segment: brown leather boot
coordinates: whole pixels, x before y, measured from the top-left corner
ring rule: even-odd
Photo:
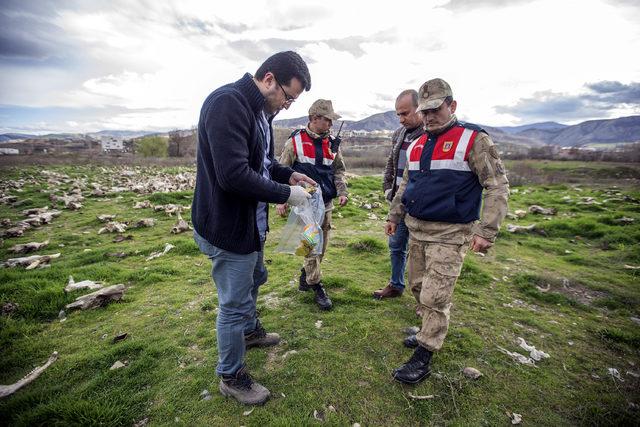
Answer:
[[[383,288],[378,290],[373,293],[373,297],[380,300],[386,298],[393,298],[402,296],[403,291],[394,287],[389,283]]]

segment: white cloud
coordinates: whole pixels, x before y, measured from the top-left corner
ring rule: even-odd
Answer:
[[[59,123],[45,123],[57,127],[105,126],[131,129],[182,128],[196,124],[201,103],[212,89],[241,77],[244,72],[253,72],[274,48],[294,48],[309,61],[313,88],[278,118],[302,117],[316,98],[331,98],[337,110],[350,120],[393,108],[395,95],[405,88],[416,88],[428,78],[443,77],[452,85],[461,117],[481,123],[493,125],[515,124],[520,119],[502,107],[499,114],[493,107],[513,105],[544,91],[574,95],[581,93],[586,83],[604,81],[640,82],[640,66],[632,52],[640,50],[640,30],[637,25],[638,8],[610,0],[507,2],[494,0],[472,5],[459,0],[450,8],[446,0],[435,2],[365,4],[335,0],[287,2],[283,0],[226,3],[197,1],[137,2],[115,1],[96,5],[80,3],[69,9],[63,4],[32,22],[49,22],[37,34],[51,32],[46,44],[28,46],[39,55],[26,61],[20,52],[0,53],[0,104],[31,107],[121,107],[121,111],[104,108],[110,114],[101,119],[67,118]],[[43,55],[41,50],[51,48],[61,36],[64,28],[64,54]],[[637,113],[637,107],[620,105],[610,113],[623,115]]]

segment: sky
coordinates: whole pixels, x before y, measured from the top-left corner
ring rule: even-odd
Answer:
[[[246,72],[253,73],[268,56],[281,50],[295,50],[307,61],[313,86],[277,118],[305,117],[312,102],[318,98],[331,99],[337,113],[352,121],[393,109],[396,97],[403,89],[418,89],[423,82],[437,76],[449,82],[458,105],[458,118],[483,125],[504,126],[550,121],[572,124],[591,119],[602,119],[640,114],[640,2],[633,0],[442,0],[366,2],[283,0],[222,2],[183,0],[91,0],[0,0],[0,133],[90,132],[108,129],[161,131],[189,128],[197,124],[200,107],[208,94],[219,86],[239,79]]]

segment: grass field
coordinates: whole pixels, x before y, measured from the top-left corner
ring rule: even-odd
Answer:
[[[135,203],[190,205],[192,191],[145,194],[124,191],[101,197],[89,197],[92,182],[108,187],[118,185],[125,169],[88,166],[4,169],[0,173],[4,196],[17,196],[19,207],[0,203],[0,219],[22,220],[22,210],[50,205],[49,194],[84,186],[84,206],[78,211],[65,210],[48,225],[26,231],[23,237],[5,238],[0,250],[0,260],[16,257],[8,248],[18,243],[51,241],[35,254],[62,254],[49,267],[26,270],[22,267],[0,268],[0,304],[17,303],[17,311],[4,310],[0,320],[0,384],[13,384],[57,350],[60,357],[38,379],[0,402],[0,425],[220,425],[462,425],[511,425],[510,413],[520,414],[525,425],[638,425],[640,417],[640,212],[640,189],[629,181],[640,174],[640,166],[624,165],[621,187],[613,187],[611,174],[618,166],[539,162],[526,167],[542,174],[554,172],[553,183],[513,187],[509,212],[535,205],[557,208],[555,216],[527,214],[523,219],[507,219],[495,247],[484,257],[469,253],[455,291],[450,330],[443,349],[434,358],[434,376],[412,388],[392,381],[391,372],[412,354],[402,346],[403,328],[418,324],[413,310],[415,302],[408,292],[399,299],[381,302],[370,297],[373,291],[387,283],[390,269],[383,227],[387,206],[381,196],[381,177],[361,177],[350,180],[351,203],[334,211],[334,229],[323,266],[325,286],[336,307],[323,313],[313,303],[312,294],[296,290],[301,258],[275,252],[285,220],[272,213],[265,256],[270,281],[262,287],[258,305],[264,327],[281,334],[283,342],[272,349],[251,349],[246,360],[251,374],[273,392],[270,402],[252,410],[219,395],[214,371],[217,357],[215,330],[217,298],[210,276],[210,263],[198,250],[189,232],[175,235],[169,231],[177,219],[151,209],[132,209]],[[127,285],[124,300],[94,310],[66,312],[66,321],[59,320],[59,310],[87,291],[64,294],[68,277]],[[131,239],[114,244],[114,233],[98,234],[100,214],[117,214],[116,220],[134,223],[141,218],[156,218],[155,227],[128,229]],[[529,367],[516,362],[498,348],[526,354],[517,344],[518,336],[551,356]],[[193,168],[131,168],[133,181],[193,172]],[[505,232],[506,224],[536,225],[540,233],[514,234]],[[484,374],[477,380],[467,379],[461,370],[473,366]],[[165,255],[146,262],[150,253],[163,250],[166,242],[176,246]],[[381,207],[365,210],[361,204],[377,202]],[[113,337],[125,331],[127,338],[114,344]],[[556,170],[578,178],[561,180]],[[210,401],[200,398],[205,389],[212,393]],[[117,360],[127,366],[109,370]],[[434,396],[420,401],[410,396]]]

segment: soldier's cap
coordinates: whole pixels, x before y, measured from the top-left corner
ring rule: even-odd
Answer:
[[[339,119],[341,116],[335,113],[333,109],[331,100],[317,99],[311,106],[309,110],[309,116],[321,116],[333,121]]]
[[[439,108],[447,96],[453,96],[451,88],[447,82],[440,78],[436,78],[426,81],[420,88],[418,94],[418,106],[416,111],[421,111],[431,109]]]

